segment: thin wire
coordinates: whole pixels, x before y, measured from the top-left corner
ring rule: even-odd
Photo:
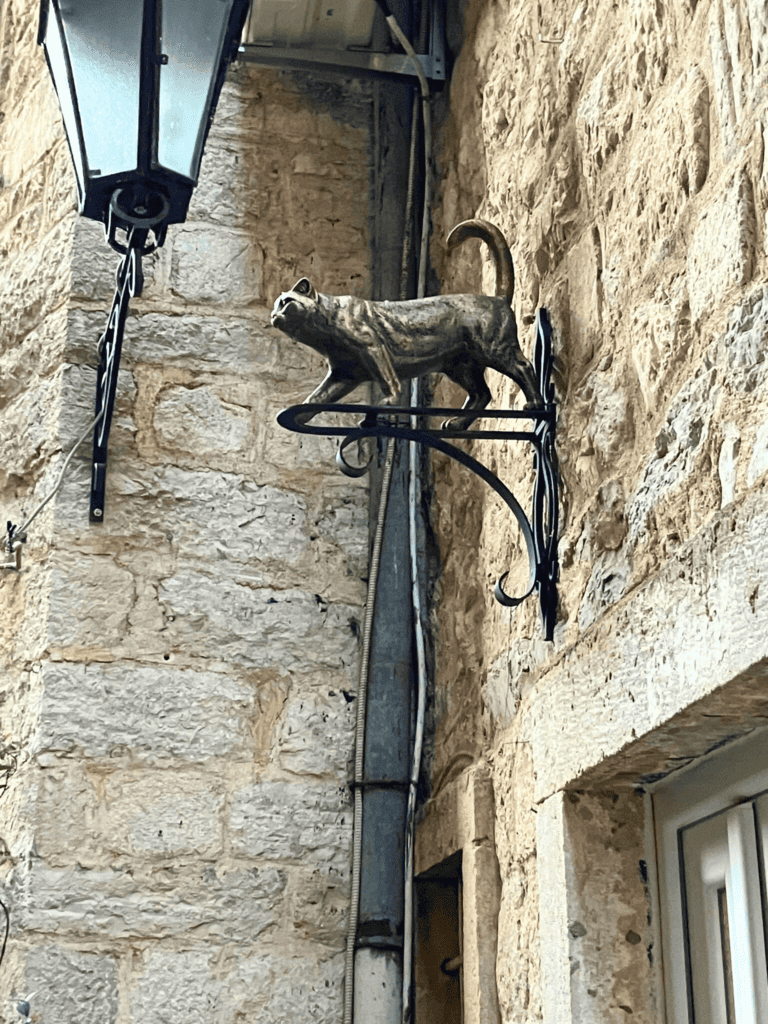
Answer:
[[[104,415],[103,408],[91,422],[72,448],[67,456],[56,483],[53,489],[20,527],[12,527],[9,531],[9,547],[13,542],[14,538],[18,536],[20,540],[29,526],[55,495],[61,487],[67,468],[75,453]]]

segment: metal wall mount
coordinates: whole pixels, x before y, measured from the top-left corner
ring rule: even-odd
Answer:
[[[555,450],[556,412],[552,374],[554,361],[551,324],[545,308],[537,313],[534,367],[545,404],[542,408],[518,410],[484,410],[477,419],[526,420],[534,422],[533,430],[488,429],[455,430],[447,426],[430,427],[428,421],[437,417],[445,418],[456,414],[457,409],[308,403],[291,406],[277,415],[278,424],[297,433],[342,437],[336,457],[340,469],[349,476],[361,476],[369,466],[355,466],[346,460],[347,449],[366,438],[393,438],[425,445],[461,463],[482,479],[501,497],[518,523],[527,551],[529,570],[527,589],[523,595],[512,597],[504,589],[506,573],[497,582],[494,593],[498,602],[507,607],[517,606],[538,590],[544,638],[552,641],[557,616],[558,542],[559,511],[557,455]],[[447,439],[528,441],[533,447],[534,482],[530,520],[508,487],[483,464]],[[309,414],[365,414],[357,426],[297,422],[297,418]]]

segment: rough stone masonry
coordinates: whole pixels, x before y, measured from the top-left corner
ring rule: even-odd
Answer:
[[[367,571],[367,490],[335,471],[330,442],[287,435],[275,425],[275,412],[309,392],[322,363],[268,327],[274,296],[306,272],[325,290],[367,294],[370,287],[368,208],[370,90],[352,82],[326,83],[237,67],[224,90],[187,223],[171,230],[165,247],[146,261],[147,286],[130,310],[111,439],[105,523],[88,526],[89,443],[80,449],[61,491],[31,527],[22,572],[0,576],[2,744],[18,756],[18,769],[0,805],[2,895],[11,911],[11,934],[0,976],[1,1018],[18,1020],[11,998],[33,993],[34,1021],[129,1022],[159,1017],[170,1022],[309,1019],[330,1024],[340,1018],[351,818],[347,785],[357,678],[357,627]],[[70,448],[93,416],[96,346],[111,303],[117,259],[97,225],[76,218],[74,183],[55,98],[36,39],[37,5],[30,0],[8,0],[0,12],[0,509],[17,524],[49,492]]]
[[[483,766],[493,774],[500,887],[496,973],[500,1021],[656,1022],[662,1019],[656,924],[648,880],[637,865],[650,864],[643,801],[634,792],[646,775],[661,773],[768,719],[761,666],[766,655],[765,474],[768,469],[768,281],[767,216],[768,18],[764,4],[747,0],[548,0],[544,3],[468,0],[451,29],[456,58],[449,89],[438,102],[438,202],[434,215],[433,261],[445,292],[492,287],[492,269],[467,247],[448,262],[439,241],[456,221],[479,214],[496,223],[510,240],[517,273],[516,314],[523,322],[544,305],[553,320],[558,350],[558,448],[563,489],[559,623],[553,645],[542,642],[534,601],[510,612],[493,603],[491,583],[525,555],[516,532],[491,495],[459,468],[435,460],[436,524],[442,560],[438,591],[432,803],[420,836],[423,852],[436,845],[450,791]],[[472,448],[523,498],[530,489],[530,457],[521,446],[478,442]],[[494,379],[496,401],[503,407],[518,397],[504,380]]]

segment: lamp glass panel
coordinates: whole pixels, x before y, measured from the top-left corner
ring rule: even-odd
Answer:
[[[143,0],[62,0],[59,5],[74,78],[90,176],[102,176],[134,170],[138,161],[138,137],[141,41],[144,5]]]
[[[65,129],[69,143],[78,185],[81,197],[84,191],[85,171],[77,124],[77,117],[70,89],[66,58],[59,24],[54,12],[50,10],[46,25],[44,44],[52,75],[56,88]]]
[[[168,60],[160,69],[158,128],[158,161],[161,166],[196,181],[198,175],[210,104],[217,79],[222,52],[233,4],[231,0],[163,0],[161,8],[161,47]]]

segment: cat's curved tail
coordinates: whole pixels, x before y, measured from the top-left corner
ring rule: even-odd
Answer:
[[[493,256],[496,268],[496,287],[495,294],[499,297],[505,297],[511,306],[514,292],[514,270],[510,251],[503,235],[496,226],[485,220],[477,218],[464,221],[454,227],[447,238],[447,249],[449,254],[468,238],[477,237],[487,244]]]

